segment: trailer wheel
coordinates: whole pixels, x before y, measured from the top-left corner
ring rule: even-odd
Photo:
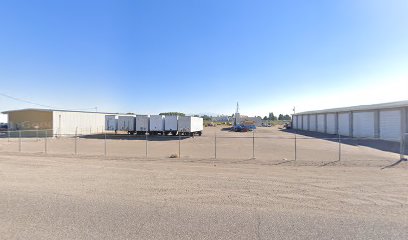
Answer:
[[[201,136],[202,134],[201,130],[200,132],[199,130],[198,135]]]

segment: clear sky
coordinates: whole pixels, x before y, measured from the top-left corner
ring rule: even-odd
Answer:
[[[83,109],[97,106],[99,111],[128,112],[151,114],[167,111],[179,111],[187,113],[233,113],[238,100],[243,114],[265,116],[272,110],[275,114],[292,112],[293,106],[299,111],[401,100],[408,100],[408,1],[402,0],[283,1],[230,0],[140,1],[0,1],[0,93],[57,108],[74,109]],[[0,96],[0,111],[12,109],[38,106]]]

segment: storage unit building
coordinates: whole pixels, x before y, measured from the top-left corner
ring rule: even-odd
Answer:
[[[309,120],[308,125],[310,131],[316,131],[331,134],[339,134],[343,136],[347,136],[359,138],[376,138],[391,141],[400,141],[403,135],[404,134],[408,133],[408,101],[402,101],[398,102],[395,102],[379,104],[348,107],[313,111],[295,114],[293,117],[295,123],[296,123],[295,119],[303,119],[308,116]],[[316,125],[315,123],[314,116],[316,116]],[[301,124],[306,124],[303,120]],[[297,125],[297,129],[302,129]]]
[[[312,114],[311,116],[310,114],[309,121],[309,131],[317,131],[317,116],[316,114]]]
[[[380,138],[386,140],[399,140],[401,137],[401,115],[402,115],[400,110],[383,110],[379,112],[380,124],[379,128]]]
[[[353,137],[370,138],[374,138],[375,136],[375,132],[374,113],[373,111],[369,111],[367,112],[353,112]]]
[[[309,130],[309,126],[308,126],[309,124],[308,119],[308,115],[303,115],[302,122],[303,122],[302,125],[302,130]]]
[[[317,117],[317,131],[323,133],[325,133],[325,115],[323,114],[318,114]]]
[[[327,126],[326,129],[326,133],[331,134],[337,134],[337,118],[336,114],[332,113],[326,115],[326,122]]]
[[[2,112],[8,115],[9,130],[21,130],[23,136],[28,136],[32,132],[38,131],[39,135],[44,136],[46,131],[47,136],[72,136],[76,134],[80,135],[85,134],[91,134],[102,133],[105,129],[105,115],[115,115],[112,113],[77,111],[46,109],[39,109],[31,108],[29,109],[25,109]]]
[[[338,134],[342,135],[343,136],[350,136],[350,113],[346,112],[347,113],[339,113],[338,116]]]
[[[298,116],[296,115],[294,115],[292,119],[292,125],[293,129],[298,129],[298,125],[297,122]]]

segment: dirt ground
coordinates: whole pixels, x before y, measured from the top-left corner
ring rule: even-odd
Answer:
[[[374,146],[366,141],[344,139],[340,145],[336,135],[322,135],[310,136],[299,131],[296,135],[296,144],[294,132],[283,131],[277,127],[269,128],[259,128],[254,132],[239,133],[226,131],[219,127],[206,127],[202,136],[193,138],[172,136],[134,136],[123,134],[108,134],[106,142],[103,135],[84,136],[77,138],[71,136],[59,138],[48,138],[45,142],[45,138],[22,138],[21,145],[18,138],[7,139],[6,137],[0,138],[0,152],[19,152],[19,147],[23,153],[44,153],[57,155],[104,156],[111,158],[119,157],[134,158],[165,159],[175,154],[184,159],[216,159],[222,161],[246,161],[255,157],[258,162],[271,163],[277,163],[283,160],[291,161],[296,160],[305,164],[319,165],[339,160],[344,161],[350,161],[354,164],[362,163],[364,165],[377,161],[381,164],[392,163],[400,158],[398,151],[383,151],[389,149],[393,150],[392,146],[388,147],[390,143],[382,142]]]
[[[181,140],[182,159],[167,158],[169,153],[178,151],[178,140],[148,140],[149,157],[144,158],[145,140],[109,139],[109,153],[107,157],[103,156],[103,139],[81,138],[80,155],[72,155],[72,139],[49,139],[48,154],[41,152],[44,142],[33,139],[23,141],[21,153],[11,151],[10,147],[16,144],[15,140],[0,139],[0,239],[408,239],[408,162],[398,162],[398,154],[356,144],[343,144],[342,149],[344,158],[338,162],[338,143],[322,139],[299,139],[297,161],[293,160],[293,139],[271,139],[270,136],[285,137],[294,135],[277,129],[260,129],[256,134],[265,138],[256,138],[256,159],[252,159],[252,133],[229,133],[216,128],[207,128],[204,136]],[[215,133],[217,133],[217,159],[213,158]],[[37,142],[39,149],[33,148]],[[220,138],[224,136],[237,138]]]

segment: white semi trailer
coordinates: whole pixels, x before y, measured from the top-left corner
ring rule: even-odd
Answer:
[[[133,116],[120,116],[118,117],[117,130],[120,131],[126,131],[130,134],[133,134],[135,131],[135,117]]]
[[[174,116],[166,115],[164,119],[165,119],[164,130],[165,135],[167,135],[171,133],[173,135],[177,135],[178,131],[178,116]]]
[[[202,135],[203,127],[203,118],[198,117],[184,116],[180,116],[178,119],[178,133],[181,135],[185,135],[194,136],[192,135],[197,134],[200,136]]]
[[[105,130],[108,131],[117,131],[118,124],[118,120],[116,115],[106,115],[105,118]]]
[[[156,135],[160,134],[163,135],[164,131],[164,126],[165,122],[164,120],[164,116],[160,115],[150,115],[149,126],[149,134],[152,135]]]
[[[136,115],[136,122],[135,127],[136,125],[136,130],[135,130],[137,135],[142,135],[146,134],[149,130],[149,116],[147,115]]]

